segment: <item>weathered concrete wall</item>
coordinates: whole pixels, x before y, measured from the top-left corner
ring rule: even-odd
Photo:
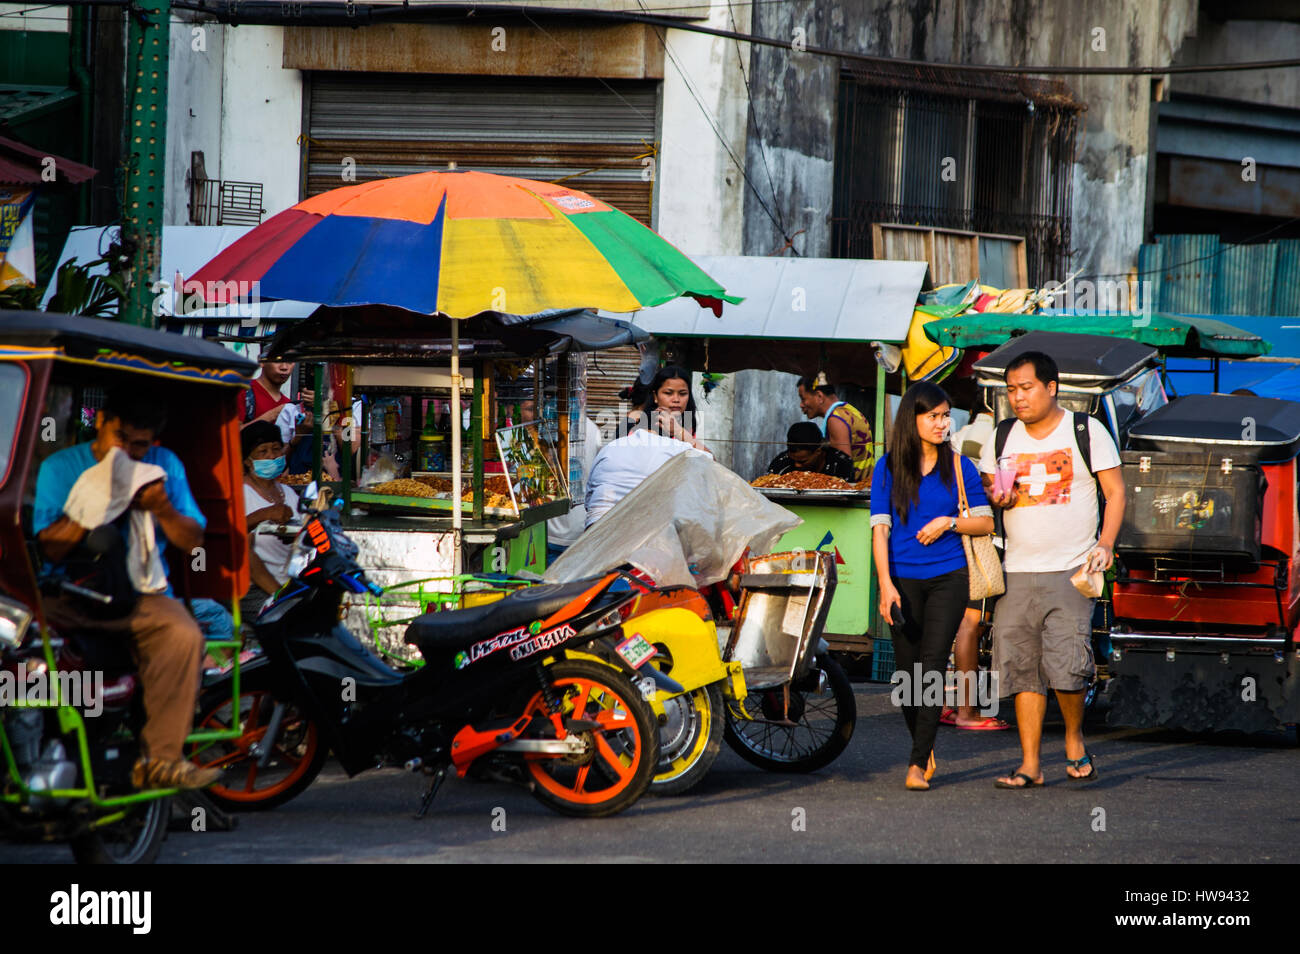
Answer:
[[[732,469],[744,479],[751,480],[765,472],[769,461],[785,449],[786,433],[790,425],[805,419],[799,405],[797,386],[798,376],[775,371],[748,370],[734,374],[739,402],[746,412],[736,414],[732,434]]]
[[[751,187],[745,189],[744,255],[770,255],[782,250],[788,239],[795,253],[812,257],[829,256],[836,94],[839,75],[839,61],[790,49],[752,45],[748,65],[753,110],[749,117],[746,165]],[[843,7],[805,2],[754,5],[754,33],[789,40],[792,45],[839,47],[843,42]]]
[[[774,37],[792,37],[802,27],[811,42],[873,54],[947,62],[1003,64],[1110,65],[1167,65],[1193,25],[1197,0],[1077,0],[1068,4],[1044,0],[843,0],[832,8],[810,2],[756,5],[755,32]],[[1087,274],[1125,271],[1133,264],[1142,235],[1151,80],[1145,77],[1077,76],[1066,79],[1077,96],[1089,105],[1080,130],[1074,182],[1071,267]],[[806,209],[829,205],[838,65],[831,59],[804,68],[793,51],[754,47],[751,57],[759,131],[751,127],[746,171],[770,204],[796,229],[805,225]],[[746,197],[745,248],[748,254],[768,254],[785,242],[753,197]],[[807,255],[829,255],[829,229],[823,224],[807,233],[807,244],[795,248]],[[769,197],[764,157],[780,171],[775,198]],[[782,189],[785,176],[798,185]]]
[[[1198,19],[1195,37],[1189,37],[1178,52],[1175,63],[1185,65],[1293,58],[1300,47],[1300,23],[1234,20],[1218,23],[1203,15]],[[1171,77],[1170,88],[1176,92],[1243,100],[1256,104],[1292,108],[1300,107],[1300,71],[1293,69],[1274,69],[1200,74],[1182,74]]]
[[[171,26],[169,52],[166,185],[164,195],[164,225],[185,225],[189,223],[190,167],[192,151],[204,152],[205,170],[210,179],[220,179],[224,41],[226,26],[209,22],[173,22]]]
[[[741,70],[744,52],[735,41],[671,29],[665,31],[666,54],[663,69],[662,115],[657,180],[656,231],[688,254],[741,254],[744,180],[740,163],[745,162],[745,86]],[[724,0],[716,0],[707,23],[718,28],[747,33],[751,25],[748,10],[741,6],[729,9]]]
[[[283,27],[241,26],[227,31],[224,43],[224,92],[222,102],[220,170],[223,179],[262,182],[265,219],[295,204],[299,199],[300,148],[296,140],[302,128],[303,73],[282,68]]]
[[[735,401],[737,389],[734,375],[729,375],[706,396],[698,375],[692,388],[697,410],[695,428],[696,437],[711,450],[716,461],[727,468],[735,469],[733,436],[734,428]]]

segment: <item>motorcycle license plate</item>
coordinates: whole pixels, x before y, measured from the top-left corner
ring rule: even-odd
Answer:
[[[640,667],[651,658],[657,654],[657,650],[641,634],[635,634],[616,646],[616,651],[622,659],[635,669]]]

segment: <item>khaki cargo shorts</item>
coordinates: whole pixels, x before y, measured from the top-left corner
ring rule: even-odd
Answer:
[[[1057,572],[1006,574],[1006,592],[997,603],[993,627],[993,670],[996,674],[998,695],[1003,698],[1025,691],[1046,695],[1048,690],[1077,691],[1087,688],[1096,674],[1091,642],[1094,600],[1081,595],[1069,581],[1076,569]]]

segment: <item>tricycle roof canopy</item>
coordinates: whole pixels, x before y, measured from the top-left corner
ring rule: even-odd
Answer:
[[[1268,353],[1272,347],[1262,337],[1218,320],[1198,317],[1151,314],[1105,315],[1068,313],[1011,314],[992,313],[966,313],[956,318],[929,322],[924,327],[926,335],[937,344],[961,348],[995,347],[1014,337],[1034,331],[1060,332],[1067,327],[1071,333],[1098,335],[1130,339],[1154,347],[1166,355],[1189,357],[1251,357]]]
[[[1062,384],[1084,387],[1104,387],[1126,379],[1145,365],[1154,365],[1158,354],[1155,349],[1128,339],[1095,335],[1048,332],[1032,332],[1010,340],[972,366],[976,372],[1001,378],[1009,364],[1020,355],[1030,351],[1040,351],[1051,356],[1057,364]]]
[[[47,349],[49,357],[77,361],[159,376],[219,384],[243,386],[257,369],[256,364],[219,344],[199,338],[178,335],[106,320],[41,312],[6,312],[0,322],[0,357],[43,357],[33,350]]]
[[[1159,450],[1194,450],[1205,445],[1223,445],[1253,449],[1261,462],[1280,462],[1288,460],[1300,454],[1300,403],[1277,399],[1238,395],[1213,394],[1184,396],[1154,411],[1134,425],[1130,432],[1130,449],[1139,450],[1146,446]]]

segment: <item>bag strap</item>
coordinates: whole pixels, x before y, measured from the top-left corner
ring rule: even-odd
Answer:
[[[1010,431],[1014,426],[1017,420],[1015,417],[1001,420],[996,426],[994,438],[994,446],[995,450],[994,461],[995,468],[997,462],[1002,456],[1009,438]]]
[[[1073,418],[1076,444],[1089,475],[1094,477],[1091,464],[1091,450],[1089,416],[1086,412],[1074,411]]]
[[[957,486],[959,509],[959,513],[967,519],[970,515],[970,509],[967,495],[964,486],[964,477],[962,471],[962,457],[959,451],[954,451],[955,479]]]

